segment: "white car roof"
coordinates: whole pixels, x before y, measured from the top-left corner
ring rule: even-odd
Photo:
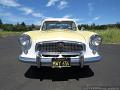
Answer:
[[[74,19],[62,18],[47,18],[49,19],[44,19],[43,22],[48,21],[74,21]]]

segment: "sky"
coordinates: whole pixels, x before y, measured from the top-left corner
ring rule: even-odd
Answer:
[[[2,22],[5,23],[10,23],[14,24],[23,22],[23,21],[27,24],[35,24],[40,25],[41,21],[42,20],[46,18],[71,18],[75,20],[78,24],[93,24],[91,23],[100,24],[112,24],[118,22],[120,22],[120,0],[0,0],[0,19],[2,19]]]

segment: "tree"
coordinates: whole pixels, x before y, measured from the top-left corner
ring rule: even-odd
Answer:
[[[33,24],[32,23],[31,28],[35,28],[35,25]]]
[[[91,26],[91,29],[95,29],[96,26],[94,22]]]
[[[0,25],[2,25],[3,24],[1,18],[0,21]]]
[[[115,26],[118,28],[120,28],[120,22],[117,22]]]
[[[26,25],[23,21],[21,24],[21,26],[26,27]]]
[[[0,20],[0,27],[1,29],[3,24],[1,18]]]
[[[14,29],[14,28],[13,24],[6,24],[2,25],[4,30],[7,31],[13,31]]]

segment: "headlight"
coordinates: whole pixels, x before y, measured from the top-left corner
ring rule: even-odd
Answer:
[[[90,41],[90,45],[95,46],[99,46],[101,44],[102,40],[100,36],[98,35],[93,35],[92,37],[91,35]]]
[[[21,45],[24,51],[28,51],[29,48],[30,50],[31,44],[31,39],[29,35],[23,34],[21,37],[20,35],[19,42]]]

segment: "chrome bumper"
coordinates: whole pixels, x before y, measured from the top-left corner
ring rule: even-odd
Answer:
[[[19,56],[19,61],[23,62],[24,63],[29,63],[33,65],[37,65],[38,67],[43,66],[51,66],[52,64],[52,57],[43,58],[39,57],[33,58],[23,57]],[[85,58],[82,56],[78,57],[70,57],[71,62],[71,66],[81,66],[82,67],[86,64],[87,64],[100,61],[101,60],[101,56],[86,58]]]

